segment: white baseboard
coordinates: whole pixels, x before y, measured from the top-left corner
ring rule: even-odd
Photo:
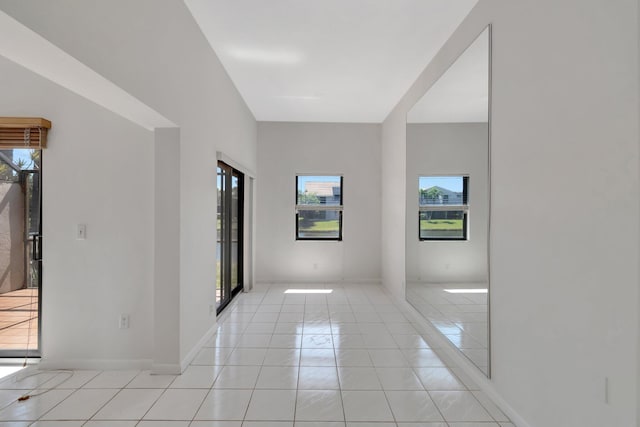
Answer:
[[[374,284],[379,285],[383,284],[381,278],[354,278],[350,279],[344,279],[337,283],[343,283],[362,284]]]
[[[191,349],[187,354],[182,360],[180,366],[180,375],[186,369],[196,356],[200,350],[208,340],[216,334],[217,328],[217,321],[212,326],[201,338]]]
[[[42,358],[36,369],[47,370],[65,369],[84,370],[151,370],[151,374],[166,374],[179,375],[184,371],[195,357],[201,348],[216,332],[216,324],[214,324],[195,345],[183,359],[180,363],[171,364],[155,363],[150,359],[64,359]]]
[[[43,370],[67,369],[82,370],[147,370],[151,368],[152,364],[152,359],[58,359],[42,358],[37,368]]]
[[[159,364],[153,363],[151,367],[151,375],[179,375],[183,372],[180,364]]]
[[[332,284],[381,284],[382,280],[379,278],[353,278],[331,279],[320,280],[316,279],[295,279],[289,278],[285,279],[279,278],[264,278],[256,280],[256,285],[265,284],[280,284],[284,285],[297,284],[302,284],[309,285],[318,284],[324,286],[328,286]]]
[[[217,331],[218,321],[222,319],[229,314],[236,303],[246,293],[244,292],[237,295],[229,304],[211,327],[192,348],[186,356],[182,359],[180,366],[168,365],[158,365],[158,369],[167,369],[167,371],[162,373],[176,374],[173,370],[178,369],[177,374],[181,374],[187,368],[207,342],[215,335]]]
[[[474,365],[447,339],[434,327],[410,304],[401,296],[394,293],[385,287],[386,290],[394,299],[411,317],[411,321],[417,324],[429,332],[428,339],[437,347],[438,351],[442,351],[449,358],[467,375],[476,383],[479,387],[513,423],[518,427],[531,427],[513,408],[502,396],[496,389],[494,383],[488,378]]]

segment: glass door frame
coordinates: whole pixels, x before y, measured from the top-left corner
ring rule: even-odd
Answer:
[[[42,288],[43,282],[42,278],[43,270],[42,262],[43,210],[43,151],[45,150],[40,149],[39,160],[37,169],[24,169],[19,172],[22,175],[19,182],[23,185],[24,197],[25,204],[23,244],[24,248],[23,250],[25,262],[25,289],[36,289],[38,293],[37,296],[37,347],[31,348],[32,342],[23,349],[0,349],[0,358],[40,358],[42,345]],[[37,235],[30,233],[28,221],[30,212],[30,205],[28,201],[29,196],[28,191],[28,176],[37,176],[38,190],[38,228]],[[30,277],[33,267],[37,272],[37,286],[29,288]],[[23,149],[29,147],[20,147],[12,149]],[[33,305],[30,301],[29,308]],[[27,334],[30,334],[30,328]]]
[[[36,357],[40,357],[41,353],[42,333],[41,335],[42,321],[42,284],[43,262],[42,249],[43,233],[42,229],[43,215],[43,211],[42,204],[43,200],[42,171],[42,151],[40,157],[39,170],[25,170],[24,172],[32,175],[34,180],[37,176],[38,188],[38,215],[39,213],[37,234],[34,234],[25,228],[25,238],[33,245],[28,258],[26,274],[31,274],[33,267],[37,272],[37,284],[36,288],[38,292],[38,309],[37,313],[38,325],[38,346],[33,350],[27,350],[27,356]],[[28,225],[28,221],[29,209],[25,203],[25,225]],[[29,195],[25,193],[25,199]],[[25,187],[27,185],[25,177]]]
[[[220,226],[216,225],[217,242],[221,253],[217,255],[216,260],[220,262],[220,267],[216,273],[216,293],[219,282],[221,293],[219,303],[216,296],[216,311],[219,315],[236,295],[243,290],[243,251],[244,229],[244,174],[236,169],[221,161],[217,163],[217,189],[220,193],[217,206],[217,213],[216,222],[220,217]],[[235,179],[237,184],[235,199],[233,193],[233,184]],[[234,233],[234,218],[235,220],[235,236]],[[236,243],[234,252],[234,238]],[[234,267],[234,254],[236,262]]]

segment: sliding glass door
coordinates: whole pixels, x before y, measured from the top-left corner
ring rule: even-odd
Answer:
[[[40,327],[42,268],[42,217],[41,202],[42,198],[41,183],[41,149],[0,149],[0,237],[0,268],[3,273],[0,279],[0,357],[32,357],[40,355]]]
[[[243,287],[243,265],[242,261],[243,247],[243,220],[244,178],[243,174],[230,166],[222,162],[218,162],[217,171],[217,262],[216,289],[216,300],[217,312],[219,313]]]

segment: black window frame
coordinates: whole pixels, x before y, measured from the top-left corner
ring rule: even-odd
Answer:
[[[344,188],[343,184],[344,178],[342,174],[296,174],[295,187],[295,241],[343,241],[343,214]],[[298,205],[298,186],[299,178],[305,176],[328,177],[340,177],[340,201],[339,205],[324,205],[320,204],[316,205]],[[338,237],[301,237],[299,230],[299,211],[302,210],[325,210],[338,211]]]
[[[469,175],[459,174],[461,175],[423,175],[419,176],[418,181],[422,178],[460,177],[462,178],[463,182],[462,201],[462,205],[450,205],[446,204],[440,205],[424,205],[420,204],[420,197],[418,194],[418,235],[419,241],[468,241],[469,239],[468,231],[469,213]],[[431,211],[458,211],[463,212],[462,223],[462,237],[448,237],[444,236],[432,237],[423,237],[421,231],[421,216],[423,212],[428,212]],[[438,206],[438,208],[434,210],[433,206]]]

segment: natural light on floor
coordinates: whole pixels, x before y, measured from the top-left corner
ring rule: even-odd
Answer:
[[[488,293],[488,289],[444,289],[445,292],[456,294],[461,294],[465,293],[474,294],[483,294]]]
[[[0,366],[0,379],[1,379],[18,371],[24,368],[21,363],[20,365],[14,365]]]
[[[288,289],[283,293],[288,294],[327,294],[332,293],[333,289]]]

